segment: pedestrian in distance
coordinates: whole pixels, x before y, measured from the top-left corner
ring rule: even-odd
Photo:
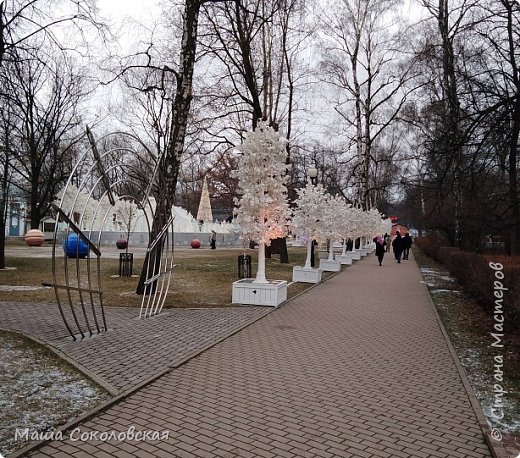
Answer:
[[[401,258],[403,251],[403,239],[401,236],[399,231],[397,231],[396,236],[396,237],[392,243],[392,246],[397,263],[401,263]]]
[[[391,236],[386,233],[385,232],[384,239],[386,247],[386,252],[390,252],[391,244]]]
[[[216,233],[213,229],[212,231],[210,243],[211,249],[216,249]]]
[[[409,252],[411,248],[412,244],[412,239],[409,234],[410,233],[406,233],[402,240],[403,242],[403,258],[404,260],[408,260],[409,256]]]
[[[379,266],[382,266],[382,262],[385,254],[385,249],[386,243],[383,237],[379,236],[375,239],[376,246],[375,253],[378,258],[379,264]]]

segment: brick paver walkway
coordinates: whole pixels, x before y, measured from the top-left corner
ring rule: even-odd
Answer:
[[[168,309],[160,315],[147,319],[138,319],[139,309],[119,307],[106,307],[106,318],[109,331],[81,341],[73,341],[65,328],[56,305],[46,304],[27,304],[0,302],[0,328],[21,331],[39,338],[49,345],[59,350],[108,384],[114,392],[125,391],[166,369],[176,365],[268,313],[266,307],[241,307],[194,309]]]
[[[414,261],[395,264],[389,256],[382,267],[377,266],[376,258],[371,256],[264,317],[80,425],[75,438],[86,432],[126,432],[131,426],[140,431],[169,431],[168,439],[140,441],[133,440],[87,441],[69,439],[51,442],[30,455],[61,457],[278,457],[436,457],[491,457],[476,416],[442,333]]]

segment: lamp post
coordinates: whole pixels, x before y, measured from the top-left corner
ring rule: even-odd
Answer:
[[[318,184],[317,183],[317,178],[318,170],[314,167],[310,167],[307,172],[307,176],[311,179],[311,183],[314,185]]]
[[[310,181],[312,185],[316,185],[317,183],[317,178],[318,170],[314,167],[310,167],[307,171],[307,175],[310,179]],[[311,242],[311,256],[310,263],[311,267],[315,267],[314,246],[315,246],[314,241],[313,239]]]

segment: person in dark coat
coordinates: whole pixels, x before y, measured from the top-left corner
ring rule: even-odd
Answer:
[[[406,233],[402,240],[403,242],[403,258],[404,260],[408,260],[409,256],[409,251],[412,245],[412,239],[409,234],[410,233]]]
[[[211,236],[210,243],[211,249],[216,249],[216,240],[217,236],[215,231],[213,229],[211,232]]]
[[[379,262],[379,266],[381,266],[385,253],[385,249],[386,243],[383,237],[378,237],[375,239],[376,247],[375,252]]]
[[[397,230],[396,237],[392,243],[392,247],[394,252],[395,258],[398,263],[400,263],[403,250],[403,239],[401,236],[399,231],[398,232]]]

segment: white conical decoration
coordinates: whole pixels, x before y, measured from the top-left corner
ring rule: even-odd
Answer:
[[[204,179],[202,191],[196,219],[198,221],[202,221],[210,223],[213,222],[213,217],[211,204],[209,194],[207,180],[205,176]]]

